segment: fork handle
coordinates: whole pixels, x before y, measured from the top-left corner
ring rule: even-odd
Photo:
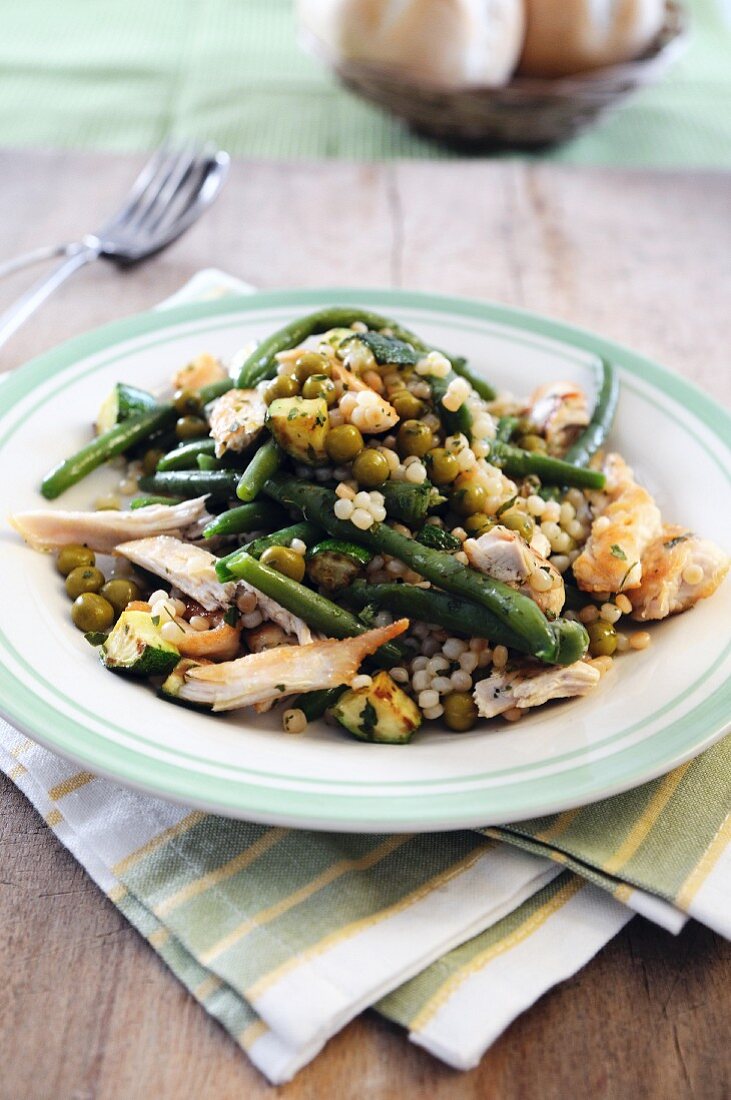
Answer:
[[[97,259],[101,253],[101,246],[97,241],[84,242],[81,249],[65,259],[46,276],[33,285],[6,311],[0,315],[0,347],[4,344],[28,317],[49,297],[51,293],[76,271],[88,263]]]

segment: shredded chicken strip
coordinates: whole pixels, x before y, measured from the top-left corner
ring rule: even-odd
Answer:
[[[522,709],[537,707],[551,700],[585,695],[600,682],[601,674],[597,668],[584,660],[571,665],[546,669],[523,667],[509,671],[505,670],[497,671],[478,683],[474,691],[474,699],[481,717],[491,718],[515,707]]]
[[[246,582],[220,582],[215,570],[217,558],[203,547],[162,536],[120,544],[115,551],[134,563],[163,578],[199,603],[208,611],[233,606],[239,593],[250,592],[256,596],[258,607],[264,617],[279,625],[286,633],[295,635],[301,645],[312,641],[312,634],[306,623],[283,607],[278,602],[262,593]]]
[[[116,548],[116,553],[126,558],[133,563],[163,578],[200,604],[207,612],[231,606],[235,600],[236,582],[223,583],[219,580],[215,570],[216,558],[209,552],[200,547],[166,536],[159,536],[154,538],[143,539],[123,543]]]
[[[49,551],[65,545],[76,543],[82,544],[99,553],[111,553],[118,544],[135,537],[181,534],[204,513],[206,497],[202,496],[173,506],[151,505],[131,511],[100,511],[96,512],[39,510],[10,515],[9,522],[32,548],[41,551]]]
[[[220,664],[189,669],[178,697],[190,701],[210,705],[214,711],[225,711],[279,699],[292,693],[324,689],[351,683],[363,659],[408,628],[409,620],[401,619],[388,626],[371,630],[359,636],[347,639],[318,641],[302,646],[282,646]]]
[[[475,539],[469,538],[462,545],[471,566],[481,572],[515,588],[533,600],[545,614],[559,615],[565,600],[565,591],[562,576],[554,566],[515,532],[499,524]],[[530,583],[533,573],[540,573],[539,588],[545,583],[549,586],[544,590],[537,589]]]
[[[596,498],[601,511],[594,520],[589,538],[582,552],[573,562],[573,571],[579,587],[585,591],[617,593],[639,588],[643,575],[642,557],[648,547],[661,533],[661,514],[650,493],[637,484],[632,471],[621,456],[615,453],[606,455],[603,466],[607,481],[604,490]]]
[[[728,555],[711,541],[702,539],[682,527],[665,525],[659,538],[650,545],[642,557],[642,584],[628,595],[633,607],[632,617],[638,621],[657,620],[687,610],[700,600],[713,595],[728,573],[730,562]]]

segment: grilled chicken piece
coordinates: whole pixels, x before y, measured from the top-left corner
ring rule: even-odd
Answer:
[[[187,672],[178,697],[189,701],[210,705],[214,711],[225,711],[279,699],[292,693],[323,689],[351,683],[363,659],[408,628],[409,620],[403,619],[388,626],[371,630],[354,638],[319,641],[303,646],[282,646],[220,664],[193,668]]]
[[[368,434],[376,434],[384,432],[393,427],[399,420],[397,412],[389,402],[370,387],[338,360],[333,360],[332,377],[341,382],[344,392],[338,405],[346,422],[355,424],[361,432]],[[361,405],[358,395],[362,393],[368,393],[368,406]]]
[[[220,361],[206,352],[198,356],[188,364],[177,371],[172,380],[173,389],[184,389],[197,391],[210,384],[223,380],[227,377],[227,373]]]
[[[240,452],[246,449],[264,429],[267,407],[260,393],[255,389],[231,389],[215,401],[209,415],[210,433],[216,444],[215,453],[220,458],[228,451]]]
[[[173,506],[151,505],[127,512],[111,511],[88,512],[76,511],[36,510],[10,516],[10,523],[33,549],[46,552],[71,543],[82,544],[99,553],[111,553],[118,544],[136,537],[155,536],[161,534],[180,535],[205,513],[205,495]]]
[[[590,421],[590,415],[585,394],[574,382],[558,381],[539,386],[532,394],[529,400],[529,419],[545,436],[550,454],[563,454],[580,432]]]
[[[474,699],[481,717],[491,718],[515,707],[522,709],[538,707],[550,700],[586,695],[602,679],[599,670],[587,662],[579,661],[571,665],[551,668],[523,667],[511,671],[503,670],[493,672],[490,676],[478,683],[474,691]]]
[[[310,629],[306,624],[275,601],[243,581],[222,583],[215,572],[216,557],[203,548],[168,537],[158,537],[125,543],[117,547],[117,553],[164,579],[198,602],[205,610],[210,611],[231,606],[241,592],[250,592],[256,595],[258,607],[264,617],[276,623],[287,633],[295,635],[301,645],[313,641]]]
[[[197,602],[208,611],[215,611],[223,607],[230,607],[236,596],[236,584],[232,580],[223,585],[216,574],[216,558],[201,547],[163,535],[150,539],[137,539],[133,542],[123,542],[116,552],[133,563],[164,579]]]
[[[530,546],[515,532],[501,525],[497,525],[475,539],[467,539],[462,546],[472,567],[517,589],[532,599],[545,614],[558,615],[563,607],[565,596],[564,583],[561,575],[548,560]],[[531,583],[532,574],[537,574],[536,579]]]
[[[633,607],[632,618],[641,621],[661,619],[688,609],[701,599],[711,596],[721,584],[729,569],[729,557],[712,542],[699,538],[681,526],[664,525],[661,536],[647,548],[642,558],[642,584],[628,595]]]
[[[585,591],[617,593],[639,588],[643,573],[642,558],[649,545],[661,535],[662,526],[660,512],[651,495],[634,480],[634,474],[619,454],[608,454],[602,467],[607,479],[604,489],[595,499],[595,507],[599,507],[600,513],[593,523],[591,533],[582,553],[574,560],[573,569],[579,588]]]

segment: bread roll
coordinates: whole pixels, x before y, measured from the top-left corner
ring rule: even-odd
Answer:
[[[500,86],[510,79],[521,52],[524,30],[524,0],[299,0],[299,11],[303,24],[339,59],[371,62],[392,68],[416,80],[446,88],[473,86]]]
[[[665,8],[664,0],[524,0],[526,11],[526,29],[524,46],[519,65],[519,72],[527,76],[552,77],[568,75],[634,59],[649,46],[662,27]]]

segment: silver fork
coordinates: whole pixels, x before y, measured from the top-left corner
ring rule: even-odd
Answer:
[[[94,260],[105,258],[124,266],[138,263],[168,246],[190,227],[217,196],[228,172],[229,158],[226,153],[208,148],[202,150],[190,145],[175,152],[164,146],[155,153],[141,171],[122,205],[110,219],[94,232],[86,234],[78,241],[50,249],[39,249],[6,265],[0,273],[6,273],[30,262],[60,254],[66,257],[46,276],[28,289],[0,318],[0,347],[45,299],[74,272]]]

